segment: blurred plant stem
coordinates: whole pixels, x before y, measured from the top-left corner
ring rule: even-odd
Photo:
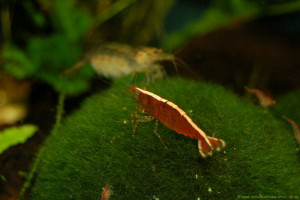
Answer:
[[[5,6],[7,7],[2,8],[1,11],[1,19],[2,29],[2,33],[4,41],[9,42],[11,39],[11,27],[10,12],[9,7]]]
[[[296,12],[300,10],[300,1],[290,1],[292,2],[288,2],[270,7],[267,13],[270,15],[278,15],[286,13]]]
[[[61,123],[62,117],[64,113],[64,103],[66,95],[65,93],[61,92],[59,95],[58,103],[57,108],[56,122],[55,125],[54,129],[58,127]]]
[[[103,23],[111,18],[129,6],[133,3],[137,1],[135,0],[118,0],[118,1],[109,6],[108,8],[97,14],[94,24],[93,28],[95,28],[99,26]]]

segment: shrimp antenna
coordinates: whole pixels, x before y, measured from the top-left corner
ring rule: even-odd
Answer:
[[[129,85],[124,81],[126,80],[118,80],[119,82],[118,84],[114,84],[108,80],[107,80],[102,77],[97,76],[96,79],[97,80],[99,80],[109,85],[109,86],[113,86],[119,88],[122,93],[127,95],[131,95],[132,97],[132,93],[131,92],[126,90],[124,92],[124,88],[121,88],[121,87],[120,83],[125,85],[125,87],[129,87]]]
[[[176,62],[176,58],[174,57],[172,58],[175,58],[171,60],[172,64],[173,64],[177,75],[179,74],[178,67]]]
[[[189,70],[190,72],[195,73],[191,68],[191,67],[187,65],[184,61],[175,56],[174,57],[175,61],[176,61]],[[182,51],[187,45],[186,43],[185,45],[183,45],[175,51],[173,55],[175,55]]]
[[[175,55],[181,51],[187,46],[185,45],[183,45],[175,51],[174,54]]]
[[[288,118],[284,115],[282,115],[282,117],[283,119],[288,120]]]
[[[182,60],[176,57],[174,57],[175,61],[176,61],[187,69],[189,70],[189,71],[194,73],[190,66],[187,64]]]
[[[62,76],[67,76],[67,77],[77,72],[84,67],[85,64],[87,64],[87,61],[85,60],[80,60],[76,62],[72,67],[68,68],[62,72]]]
[[[177,62],[186,68],[190,70],[189,71],[193,72],[191,68],[181,59],[175,56],[177,53],[181,51],[184,47],[183,45],[182,47],[176,50],[175,53],[171,54],[173,53],[169,53],[174,56],[171,57],[174,59],[170,59],[173,64],[175,69],[178,75],[178,67]]]
[[[128,88],[133,85],[136,85],[137,81],[138,83],[142,82],[144,83],[148,81],[145,81],[146,76],[144,77],[142,78],[144,79],[139,80],[139,73],[134,73],[130,75],[128,75],[128,78],[122,79],[125,77],[121,77],[117,79],[105,79],[102,77],[97,76],[96,79],[100,80],[109,85],[112,86],[119,88],[123,94],[126,94],[132,96],[132,92],[127,90],[124,90],[124,86]]]

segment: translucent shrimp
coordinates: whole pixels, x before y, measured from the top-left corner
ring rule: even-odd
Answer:
[[[107,43],[109,44],[104,44],[92,51],[88,53],[83,59],[76,63],[74,67],[67,71],[78,69],[89,62],[98,75],[111,79],[116,79],[121,77],[127,75],[143,72],[146,72],[150,80],[161,79],[165,74],[164,68],[158,62],[166,60],[175,63],[175,59],[173,55],[168,53],[165,53],[160,49],[152,47],[147,47],[143,46],[139,47],[133,47],[125,44],[111,43]]]

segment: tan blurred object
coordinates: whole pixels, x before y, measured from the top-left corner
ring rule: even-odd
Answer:
[[[20,120],[24,119],[26,115],[27,111],[27,106],[26,101],[28,97],[30,90],[30,85],[29,81],[18,80],[9,75],[6,74],[2,72],[0,72],[0,125],[11,124],[13,124]]]
[[[175,63],[176,59],[172,54],[166,53],[161,49],[150,47],[143,46],[135,47],[129,45],[117,43],[107,43],[101,45],[97,48],[90,51],[79,61],[71,68],[67,69],[64,73],[64,75],[69,75],[77,71],[82,68],[85,64],[90,63],[91,65],[98,75],[111,79],[117,79],[124,76],[141,72],[145,72],[149,81],[154,80],[160,79],[164,77],[165,73],[163,66],[158,63],[161,61],[169,61],[174,63],[174,67],[177,67]]]

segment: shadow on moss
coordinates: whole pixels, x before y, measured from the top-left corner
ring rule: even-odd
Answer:
[[[113,190],[113,199],[153,199],[153,195],[160,199],[236,199],[240,195],[267,195],[280,196],[295,195],[300,189],[300,181],[299,176],[300,170],[298,156],[291,146],[295,143],[293,138],[288,138],[282,133],[289,131],[284,122],[277,119],[270,114],[230,93],[221,87],[211,84],[189,81],[175,78],[161,81],[147,87],[148,90],[174,102],[187,112],[196,124],[209,135],[215,133],[216,137],[224,139],[228,145],[223,152],[215,153],[211,158],[201,159],[197,147],[197,140],[183,136],[159,124],[158,131],[169,150],[164,148],[153,132],[156,122],[140,123],[136,131],[135,137],[132,136],[131,117],[137,103],[135,99],[127,93],[127,88],[113,87],[105,92],[87,99],[81,109],[65,120],[61,127],[53,131],[40,153],[36,176],[29,199],[100,199],[102,188],[107,184],[111,185]]]

